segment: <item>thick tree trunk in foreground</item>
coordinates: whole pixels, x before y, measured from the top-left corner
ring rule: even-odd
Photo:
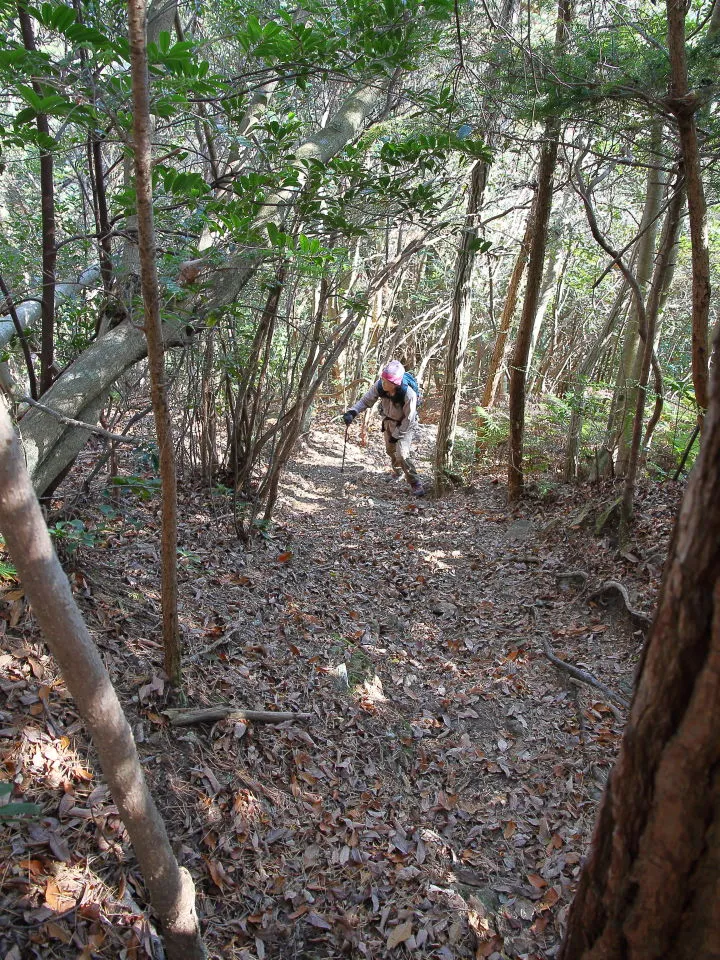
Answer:
[[[177,485],[174,446],[165,379],[164,343],[160,313],[152,196],[151,155],[151,130],[146,41],[146,13],[144,0],[128,0],[128,13],[132,88],[134,112],[133,125],[135,181],[141,284],[144,307],[144,329],[147,342],[151,392],[158,444],[162,487],[162,601],[164,666],[171,683],[177,688],[181,686],[181,659],[177,603],[178,597],[177,566]]]
[[[720,956],[720,719],[720,437],[720,365],[716,343],[711,400],[701,452],[690,477],[676,525],[655,620],[650,635],[620,753],[601,804],[591,848],[571,911],[560,960],[717,960]]]
[[[130,837],[152,902],[163,930],[169,960],[202,960],[206,955],[200,936],[194,901],[194,888],[190,874],[176,863],[163,822],[147,788],[132,734],[101,658],[78,609],[68,581],[58,561],[24,464],[22,453],[4,404],[0,403],[0,528],[46,642],[60,667],[67,686],[91,734],[107,784]]]

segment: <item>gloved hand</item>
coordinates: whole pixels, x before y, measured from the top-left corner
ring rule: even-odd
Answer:
[[[352,410],[349,410],[344,413],[342,418],[347,426],[351,425],[353,421],[357,415],[356,411]]]

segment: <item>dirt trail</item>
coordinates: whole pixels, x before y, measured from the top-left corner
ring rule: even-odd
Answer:
[[[597,691],[570,684],[543,656],[538,629],[552,635],[557,650],[616,688],[629,685],[639,642],[631,628],[557,585],[556,573],[568,565],[560,547],[542,534],[537,510],[508,514],[502,488],[489,481],[440,501],[410,498],[404,483],[390,481],[376,439],[366,451],[350,443],[341,475],[342,431],[315,431],[286,477],[274,530],[249,553],[227,535],[226,507],[197,494],[183,503],[184,582],[181,591],[188,699],[194,707],[229,701],[248,708],[312,711],[312,721],[275,727],[226,721],[204,728],[170,729],[162,716],[165,692],[157,673],[156,548],[145,505],[128,505],[124,522],[136,524],[113,544],[112,559],[89,553],[82,561],[86,612],[132,717],[148,775],[166,816],[177,851],[196,879],[212,956],[229,958],[432,957],[554,957],[599,798],[618,741],[619,725]],[[139,885],[123,832],[106,797],[88,802],[97,784],[77,772],[93,762],[65,758],[61,782],[38,763],[27,797],[44,803],[45,831],[64,839],[71,857],[59,863],[50,839],[37,835],[37,883],[28,885],[20,914],[47,909],[47,876],[54,858],[69,891],[82,869],[78,857],[92,857],[92,901],[120,911],[117,883]],[[15,642],[5,722],[25,735],[4,741],[14,770],[31,769],[36,742],[60,750],[40,718],[20,715],[31,690],[53,681],[53,666],[33,638]],[[125,901],[123,918],[105,924],[77,913],[74,930],[84,945],[98,933],[96,956],[144,956],[147,930]],[[23,943],[23,956],[47,956],[20,923],[15,932],[0,930],[0,947]],[[22,857],[28,833],[16,825],[6,829],[3,847]],[[81,724],[71,725],[66,751],[81,759],[87,749]],[[68,708],[60,695],[50,699],[50,711],[68,736]],[[69,787],[76,810],[92,809],[92,821],[59,812]],[[419,467],[425,470],[433,432],[426,427]],[[56,937],[53,956],[77,956]],[[16,911],[15,892],[4,887],[5,908]]]

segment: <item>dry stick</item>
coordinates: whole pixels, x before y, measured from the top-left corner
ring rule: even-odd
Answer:
[[[170,720],[171,726],[183,726],[226,719],[234,719],[268,723],[279,723],[297,720],[306,720],[313,717],[313,713],[291,712],[279,712],[256,710],[246,710],[230,705],[205,708],[167,708],[163,712]]]
[[[148,438],[135,436],[133,437],[113,433],[98,426],[94,426],[86,422],[70,418],[35,400],[28,396],[24,396],[20,398],[20,401],[37,408],[50,415],[66,425],[82,429],[94,434],[105,438],[114,441],[137,446],[148,442]]]
[[[169,960],[201,960],[206,956],[200,937],[194,902],[194,888],[189,872],[179,867],[171,848],[163,822],[148,789],[129,725],[103,662],[77,606],[67,578],[57,558],[28,475],[17,438],[4,404],[0,401],[0,527],[41,630],[92,737],[106,781],[132,843],[156,914],[161,919]]]

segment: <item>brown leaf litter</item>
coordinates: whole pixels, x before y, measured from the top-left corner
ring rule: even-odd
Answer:
[[[599,690],[576,683],[544,657],[542,636],[550,636],[556,653],[628,697],[643,637],[633,622],[587,597],[607,579],[624,583],[636,608],[651,612],[678,492],[648,485],[639,498],[636,543],[624,553],[575,522],[588,490],[569,488],[551,500],[532,495],[512,514],[491,477],[438,501],[409,499],[403,483],[387,482],[380,451],[349,445],[345,473],[341,474],[342,433],[317,430],[286,477],[276,524],[246,552],[231,535],[223,493],[186,487],[182,498],[181,609],[188,707],[233,704],[244,709],[307,712],[310,718],[271,726],[231,718],[202,726],[171,729],[163,712],[168,695],[161,669],[157,516],[150,506],[128,494],[115,518],[100,520],[100,494],[86,506],[86,523],[103,525],[95,547],[69,559],[77,596],[132,722],[144,766],[179,858],[194,875],[205,934],[212,956],[248,960],[325,957],[544,958],[555,957],[601,793],[618,744],[621,728]],[[0,824],[0,957],[157,957],[161,955],[131,847],[64,686],[13,583],[0,624],[5,651],[0,657],[0,780],[13,784],[12,799],[40,804],[40,814]],[[561,576],[581,568],[583,578]]]

